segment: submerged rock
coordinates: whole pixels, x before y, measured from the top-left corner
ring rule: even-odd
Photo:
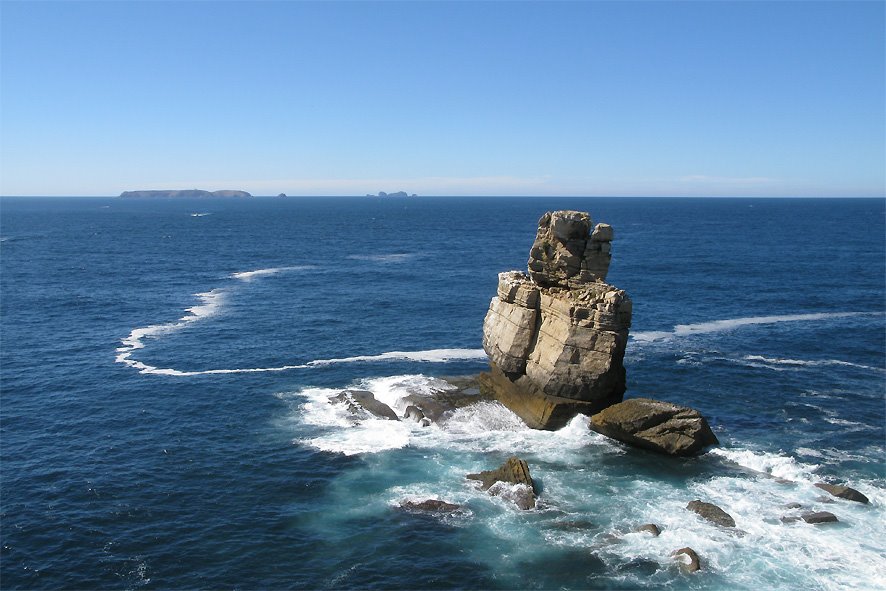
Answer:
[[[669,455],[680,456],[696,455],[708,447],[719,443],[703,416],[696,410],[675,404],[643,398],[634,398],[614,405],[592,416],[589,425],[592,430],[622,442]]]
[[[732,517],[722,509],[716,505],[699,500],[695,500],[688,503],[687,509],[696,513],[703,518],[718,525],[726,527],[735,527],[736,523]]]
[[[346,404],[351,413],[358,416],[366,412],[374,416],[385,419],[399,421],[397,414],[386,404],[377,400],[371,392],[360,390],[345,390],[337,395],[329,398],[330,403]]]
[[[592,223],[587,212],[555,211],[541,217],[528,262],[529,276],[516,270],[499,274],[497,296],[492,299],[483,326],[483,346],[490,358],[491,373],[482,382],[486,389],[533,428],[558,429],[578,413],[591,414],[621,400],[625,389],[624,355],[631,318],[631,301],[623,291],[604,283],[610,259],[611,226],[599,223],[591,233]]]
[[[850,487],[838,485],[834,485],[823,482],[819,482],[814,485],[836,497],[840,498],[865,504],[869,504],[869,499],[862,493]]]
[[[680,568],[683,572],[690,573],[698,571],[701,567],[700,563],[700,559],[697,553],[690,547],[685,547],[675,551],[672,555],[673,556],[678,559]]]
[[[503,465],[496,469],[465,475],[468,479],[481,481],[482,490],[488,490],[493,495],[510,497],[522,509],[530,509],[535,507],[538,490],[530,474],[527,463],[523,460],[516,457],[510,457]],[[522,488],[508,489],[498,486],[497,483],[503,483],[517,485],[522,485]]]
[[[839,522],[838,521],[837,517],[832,513],[826,511],[812,512],[804,514],[801,517],[806,523],[815,524]]]

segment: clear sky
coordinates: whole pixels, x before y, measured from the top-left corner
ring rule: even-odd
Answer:
[[[886,15],[883,1],[423,2],[75,2],[20,2],[0,1],[0,66],[0,195],[114,195],[124,190],[165,188],[242,189],[257,195],[349,195],[401,190],[422,195],[883,196],[886,191]]]

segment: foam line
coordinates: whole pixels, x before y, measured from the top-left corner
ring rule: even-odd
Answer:
[[[145,346],[143,340],[147,338],[155,338],[181,330],[192,323],[217,314],[223,303],[226,292],[222,289],[217,289],[207,292],[193,294],[200,300],[199,304],[186,309],[187,314],[175,322],[147,326],[133,329],[128,336],[121,340],[122,346],[117,348],[115,361],[137,369],[143,373],[154,373],[158,371],[163,372],[176,370],[164,370],[143,363],[131,358],[132,354]]]
[[[418,362],[443,363],[460,360],[486,359],[486,353],[481,349],[440,349],[421,351],[395,351],[378,354],[334,359],[322,359],[310,361],[306,363],[270,367],[248,368],[232,368],[190,371],[183,371],[171,368],[160,368],[129,359],[130,350],[123,352],[124,347],[120,347],[117,361],[138,369],[141,373],[185,377],[205,375],[277,372],[323,366],[363,362],[371,362],[391,360],[400,360]],[[131,350],[144,347],[140,340],[145,336],[156,336],[168,331],[144,333],[162,327],[173,327],[168,332],[182,328],[174,325],[160,325],[156,327],[149,327],[145,329],[136,329],[124,343],[130,340],[139,344]]]
[[[677,325],[670,331],[645,331],[635,332],[631,334],[632,339],[639,342],[648,342],[660,340],[668,340],[673,338],[726,331],[748,326],[792,322],[808,322],[871,315],[882,315],[882,313],[860,312],[833,312],[831,313],[821,313],[782,315],[748,317],[718,320],[692,324]]]
[[[232,278],[244,281],[250,281],[255,278],[260,277],[273,275],[288,271],[313,269],[315,267],[311,265],[305,265],[301,266],[294,266],[259,269],[250,271],[233,273],[229,276]]]
[[[186,314],[177,321],[133,329],[127,337],[121,339],[121,346],[116,349],[115,361],[137,370],[141,373],[183,377],[204,375],[277,372],[323,366],[353,363],[398,360],[417,362],[442,363],[461,360],[478,360],[487,358],[483,349],[463,349],[455,348],[418,351],[393,351],[372,355],[364,355],[341,358],[320,359],[300,364],[293,364],[271,367],[247,368],[230,368],[193,371],[184,371],[172,368],[162,368],[150,365],[132,358],[134,352],[145,347],[144,339],[157,338],[183,329],[195,322],[215,315],[220,311],[228,291],[222,288],[218,288],[211,291],[194,294],[199,300],[199,304],[185,309]],[[312,266],[298,266],[261,269],[231,274],[231,278],[249,282],[256,277],[272,275],[286,271],[308,269]]]
[[[784,359],[782,358],[771,358],[758,355],[747,355],[742,358],[747,361],[758,362],[763,364],[782,365],[798,367],[809,366],[842,366],[877,371],[886,371],[886,369],[849,362],[835,359],[813,360]]]

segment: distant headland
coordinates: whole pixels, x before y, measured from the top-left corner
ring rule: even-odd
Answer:
[[[365,195],[368,197],[395,197],[393,198],[402,197],[417,197],[417,194],[408,195],[405,191],[401,191],[392,193],[388,193],[381,191],[377,195],[369,194]]]
[[[133,199],[183,199],[206,198],[252,198],[251,194],[245,191],[233,190],[206,191],[204,190],[191,189],[189,190],[149,190],[125,191],[120,194],[120,198]]]

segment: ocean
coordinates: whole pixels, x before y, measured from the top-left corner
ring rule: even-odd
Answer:
[[[363,198],[153,201],[106,198],[0,198],[0,586],[5,589],[886,589],[886,404],[886,200],[873,199]],[[633,323],[626,358],[628,397],[650,397],[692,406],[706,415],[722,445],[697,458],[672,459],[625,447],[589,430],[582,415],[557,432],[532,431],[499,403],[484,401],[456,410],[440,426],[372,419],[354,422],[327,398],[348,387],[364,388],[402,412],[403,396],[448,388],[447,377],[477,375],[488,367],[481,345],[482,322],[501,271],[525,268],[539,216],[556,208],[584,210],[616,230],[608,282],[627,291],[633,301]],[[513,454],[526,460],[541,489],[539,506],[529,512],[479,489],[465,474],[495,468]],[[734,531],[712,526],[684,508],[694,498],[716,503],[736,519]],[[457,513],[437,515],[400,510],[400,502],[430,498],[461,505]],[[847,484],[871,498],[868,505],[835,499],[812,485],[820,481]],[[683,575],[671,554],[686,545],[699,552],[703,570]],[[806,510],[831,511],[840,522],[820,525],[780,520]],[[644,522],[660,525],[659,537],[633,531]]]

